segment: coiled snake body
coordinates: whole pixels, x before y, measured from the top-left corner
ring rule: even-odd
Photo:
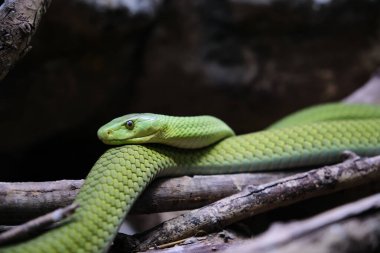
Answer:
[[[350,105],[333,104],[313,108],[284,119],[267,130],[254,133],[236,136],[228,126],[217,123],[218,119],[205,117],[199,122],[207,121],[202,126],[201,137],[191,136],[196,124],[191,123],[201,118],[170,118],[176,126],[165,126],[166,131],[159,133],[156,121],[150,119],[161,116],[152,114],[128,115],[104,126],[98,133],[104,142],[112,144],[158,142],[163,138],[169,139],[169,145],[155,144],[118,146],[105,152],[94,165],[75,201],[80,206],[75,213],[66,223],[31,240],[1,248],[0,252],[103,252],[108,249],[123,219],[137,197],[154,177],[167,175],[212,174],[273,170],[331,163],[339,161],[341,153],[345,150],[350,150],[361,155],[371,155],[380,154],[380,107],[367,105]],[[178,134],[188,138],[183,148],[170,147],[182,142]],[[229,137],[210,146],[207,136],[215,135],[210,142],[214,142],[223,137]],[[207,126],[212,126],[218,131],[209,131]],[[124,136],[132,131],[131,136]]]

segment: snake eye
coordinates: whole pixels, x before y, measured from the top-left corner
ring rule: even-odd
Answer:
[[[134,122],[131,120],[129,120],[125,122],[125,124],[126,128],[130,130],[133,129],[134,125]]]

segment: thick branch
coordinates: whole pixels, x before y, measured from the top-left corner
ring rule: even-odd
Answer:
[[[342,163],[333,166],[329,166],[303,173],[281,179],[274,182],[255,187],[251,186],[239,193],[216,202],[208,206],[195,210],[163,223],[148,232],[136,236],[141,242],[137,250],[145,250],[154,245],[158,245],[188,237],[196,234],[200,231],[212,231],[259,213],[298,202],[302,200],[334,192],[361,184],[376,180],[380,178],[380,155],[372,158],[352,158]]]
[[[287,176],[294,174],[296,172],[272,172],[270,173],[240,174],[232,175],[216,175],[206,176],[182,177],[156,180],[148,187],[137,201],[133,207],[132,213],[149,213],[192,209],[200,207],[218,200],[222,198],[238,192],[249,184],[254,185],[260,185]],[[0,224],[15,224],[32,218],[52,210],[68,205],[72,202],[83,183],[83,180],[60,180],[62,181],[44,182],[14,183],[0,183]]]
[[[357,201],[353,202],[304,220],[284,224],[280,223],[274,224],[264,233],[250,240],[241,240],[238,235],[225,230],[221,232],[212,234],[202,237],[193,237],[177,242],[175,250],[172,248],[161,250],[162,246],[148,251],[151,253],[182,252],[180,253],[221,251],[245,253],[257,252],[270,253],[279,252],[286,253],[303,252],[349,253],[358,252],[378,252],[380,245],[380,193]],[[111,251],[114,252],[123,252],[121,247],[119,251]]]
[[[72,203],[84,180],[62,180],[60,181],[51,182],[21,183],[0,183],[0,219],[1,224],[18,224],[26,221],[61,207],[67,206]]]
[[[3,4],[0,7],[0,81],[4,78],[10,69],[15,63],[19,59],[30,49],[30,41],[39,23],[42,16],[45,12],[51,1],[52,0],[5,0]]]

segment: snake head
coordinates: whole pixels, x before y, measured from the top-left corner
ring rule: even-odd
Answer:
[[[160,115],[148,113],[140,113],[136,114],[130,114],[120,117],[114,119],[100,128],[97,133],[98,137],[103,143],[111,145],[136,144],[148,143],[152,141],[157,135],[161,127],[159,123],[159,117]]]

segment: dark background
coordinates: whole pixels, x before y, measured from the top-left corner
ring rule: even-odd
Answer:
[[[103,124],[117,116],[134,112],[151,112],[178,115],[212,114],[223,119],[240,134],[257,130],[298,108],[317,103],[340,100],[362,85],[377,68],[380,62],[380,1],[334,1],[321,5],[311,1],[258,1],[220,0],[175,0],[157,1],[151,12],[143,9],[134,12],[119,8],[111,8],[73,0],[54,0],[42,22],[32,42],[33,48],[14,68],[0,84],[0,134],[1,181],[47,180],[81,178],[85,177],[92,165],[107,147],[96,139],[96,131]]]

